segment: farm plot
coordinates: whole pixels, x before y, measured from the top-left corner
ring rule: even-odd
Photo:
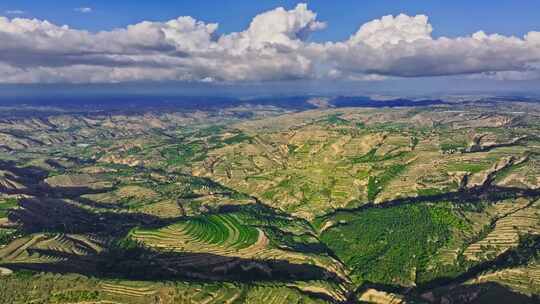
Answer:
[[[536,293],[540,292],[540,265],[536,263],[532,263],[532,264],[522,267],[506,269],[492,273],[482,275],[472,281],[472,283],[493,282],[497,282],[505,285],[515,290],[527,293],[535,292]]]
[[[150,286],[141,286],[137,287],[118,284],[107,283],[103,283],[100,285],[100,289],[107,293],[115,295],[125,296],[132,297],[144,297],[156,294],[158,291]]]
[[[7,263],[16,263],[23,262],[28,263],[33,262],[37,263],[44,262],[57,262],[64,259],[56,256],[49,255],[39,251],[47,251],[77,255],[83,256],[100,252],[102,248],[99,241],[83,235],[75,235],[59,234],[53,235],[35,234],[30,236],[24,237],[13,241],[5,247],[0,250],[0,261]]]
[[[222,265],[232,262],[236,257],[247,258],[255,258],[261,260],[286,260],[292,263],[316,265],[345,277],[345,272],[342,266],[330,257],[275,248],[266,234],[261,228],[257,228],[243,224],[236,214],[220,214],[218,215],[200,216],[156,230],[135,229],[131,231],[129,237],[151,247],[165,251],[172,251],[186,253],[180,264],[188,266],[199,265]],[[196,255],[190,255],[190,253],[208,253],[214,255],[210,258],[202,258]]]
[[[299,292],[293,289],[285,287],[277,286],[257,286],[250,289],[247,294],[245,299],[245,303],[254,304],[258,303],[277,304],[287,304],[314,303],[312,304],[321,303],[325,303],[324,301],[318,300],[312,298],[306,297]]]
[[[155,247],[193,252],[203,251],[226,251],[230,250],[235,251],[248,248],[259,241],[261,232],[255,228],[241,224],[234,215],[223,214],[225,215],[215,215],[196,217],[155,231],[143,230],[135,230],[131,232],[131,237],[144,242]]]
[[[187,303],[200,304],[212,304],[233,303],[241,297],[241,290],[237,288],[221,288],[215,291],[204,290],[200,290],[189,295],[184,298],[184,301],[187,301]]]
[[[164,200],[159,202],[143,206],[143,207],[136,209],[139,212],[160,217],[163,218],[167,218],[181,216],[184,212],[177,202],[172,200]]]
[[[483,238],[467,247],[464,252],[465,257],[470,260],[483,260],[487,258],[492,258],[509,249],[518,245],[520,234],[536,234],[540,233],[539,211],[538,207],[540,202],[538,201],[528,207],[514,211],[518,207],[507,204],[506,209],[510,210],[507,215],[496,221],[494,228]]]
[[[123,303],[152,303],[156,302],[163,303],[180,303],[203,304],[215,304],[232,303],[240,298],[245,287],[241,285],[220,282],[220,283],[201,284],[189,282],[171,282],[163,283],[140,281],[104,281],[99,284],[99,289],[103,299],[113,300],[117,300]]]
[[[12,242],[5,247],[0,250],[0,261],[4,263],[16,262],[24,262],[28,263],[33,262],[37,263],[46,261],[47,262],[56,262],[62,260],[57,258],[41,256],[37,254],[32,254],[28,249],[34,246],[40,242],[49,239],[43,234],[35,234],[26,237],[20,238]]]

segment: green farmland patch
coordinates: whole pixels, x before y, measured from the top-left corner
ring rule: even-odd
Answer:
[[[0,218],[5,217],[6,217],[9,210],[18,206],[18,200],[16,199],[7,199],[5,200],[0,200]]]

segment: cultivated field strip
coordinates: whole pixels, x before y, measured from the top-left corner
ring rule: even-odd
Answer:
[[[24,238],[17,239],[4,248],[0,249],[0,261],[5,262],[23,262],[27,263],[34,262],[56,262],[65,260],[52,254],[40,253],[32,252],[36,250],[55,252],[82,256],[90,254],[99,253],[102,249],[97,241],[82,235],[75,235],[59,234],[53,235],[35,234]]]
[[[286,260],[290,262],[299,264],[308,263],[323,267],[344,277],[346,276],[341,264],[329,258],[282,250],[271,246],[268,238],[262,230],[241,224],[234,215],[211,215],[209,220],[196,220],[174,224],[158,230],[147,230],[135,229],[130,234],[131,238],[142,242],[148,246],[166,251],[172,251],[186,253],[180,265],[218,265],[231,262],[235,258],[255,258],[261,260]],[[212,258],[204,258],[193,253],[207,253],[212,254]]]
[[[183,214],[182,210],[179,206],[178,203],[172,200],[165,200],[152,204],[146,205],[138,209],[138,211],[164,218],[179,216]]]
[[[307,282],[297,282],[296,284],[292,284],[286,285],[299,290],[305,293],[318,294],[323,294],[330,298],[343,302],[347,302],[347,296],[348,290],[344,285],[340,284],[339,285],[331,284],[326,281],[311,281]]]
[[[105,300],[101,300],[99,301],[82,301],[66,303],[64,304],[127,304],[129,303],[113,301]]]
[[[512,212],[503,217],[495,223],[494,229],[483,239],[468,246],[463,254],[470,260],[480,260],[485,258],[490,255],[497,255],[509,249],[518,245],[520,234],[536,234],[540,233],[540,225],[539,216],[540,218],[539,201],[530,206],[516,211],[513,211],[517,209],[510,207],[506,207]]]
[[[483,275],[474,280],[473,283],[490,282],[497,282],[508,286],[517,291],[528,292],[534,291],[536,293],[540,293],[540,265],[535,264],[524,267],[506,269],[499,271]]]
[[[213,251],[222,253],[232,251],[243,253],[251,251],[250,247],[254,246],[259,247],[267,243],[266,236],[258,229],[248,226],[243,225],[232,215],[211,215],[211,216],[192,219],[186,222],[177,223],[162,229],[150,231],[146,230],[136,230],[131,232],[131,237],[149,243],[156,247],[173,250],[181,250],[187,252]]]
[[[157,290],[153,289],[150,287],[133,287],[122,285],[116,284],[104,283],[100,285],[101,289],[107,293],[119,295],[133,297],[142,297],[156,294]]]
[[[307,298],[294,289],[283,287],[262,286],[258,286],[250,289],[245,298],[245,303],[252,303],[279,304],[316,303],[323,303],[323,301],[316,300],[311,298]]]
[[[232,289],[229,288],[225,289],[221,289],[216,292],[209,292],[201,291],[193,295],[191,295],[187,298],[189,302],[187,303],[202,304],[231,304],[241,296],[241,292],[237,289]]]
[[[403,304],[408,303],[399,296],[394,294],[376,290],[377,289],[369,289],[364,292],[358,296],[361,303],[365,303],[386,304]]]
[[[233,303],[242,296],[242,289],[240,288],[225,286],[215,287],[217,286],[211,286],[206,288],[190,287],[181,289],[174,292],[175,296],[171,303],[211,304],[220,304]],[[163,292],[167,290],[154,285],[141,282],[138,284],[128,286],[125,282],[121,283],[102,283],[99,288],[114,299],[124,299],[130,301],[125,303],[137,302],[138,303],[148,303],[158,298],[161,300],[165,293],[171,295],[170,292]]]
[[[38,255],[31,255],[27,250],[39,242],[48,238],[43,234],[36,234],[30,236],[18,239],[12,242],[7,246],[1,249],[0,250],[0,261],[5,262],[22,262],[20,261],[29,262],[38,262],[42,261]]]
[[[90,254],[94,254],[100,252],[101,248],[99,246],[83,236],[68,235],[62,234],[58,234],[53,237],[46,240],[42,241],[31,247],[31,249],[40,249],[72,254],[81,256]]]

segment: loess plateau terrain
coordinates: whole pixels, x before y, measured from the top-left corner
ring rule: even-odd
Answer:
[[[230,303],[540,303],[540,101],[495,98],[425,101],[392,100],[375,102],[348,98],[296,100],[286,101],[264,99],[247,102],[225,102],[188,108],[147,106],[129,110],[48,106],[0,106],[0,303],[182,303],[205,304]]]

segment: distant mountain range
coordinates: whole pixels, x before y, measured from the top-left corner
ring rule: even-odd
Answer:
[[[318,108],[367,107],[408,107],[442,105],[447,104],[488,103],[511,101],[512,102],[534,102],[535,100],[527,97],[511,96],[478,97],[464,98],[425,98],[421,99],[403,98],[387,98],[381,99],[365,96],[346,96],[320,97],[308,95],[264,97],[258,97],[245,99],[230,97],[200,96],[182,96],[134,95],[104,95],[100,96],[47,97],[37,98],[0,98],[0,107],[13,107],[19,112],[29,114],[36,108],[40,108],[40,111],[33,113],[42,114],[46,110],[54,112],[91,112],[95,111],[118,112],[135,112],[153,110],[167,110],[182,111],[203,110],[208,111],[239,106],[271,106],[294,111],[300,111]]]

